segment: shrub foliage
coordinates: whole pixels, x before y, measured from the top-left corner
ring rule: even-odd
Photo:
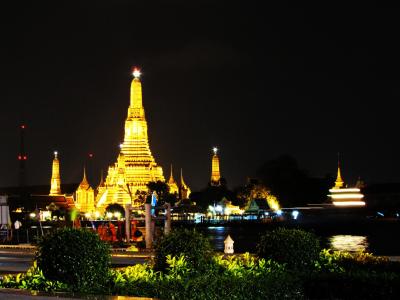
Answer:
[[[257,253],[259,257],[274,260],[280,263],[286,263],[289,269],[297,269],[312,268],[315,262],[319,258],[320,247],[318,238],[313,234],[304,230],[296,229],[276,228],[278,229],[268,232],[262,236],[260,241],[257,246]]]
[[[167,255],[174,256],[184,255],[185,256],[190,267],[199,270],[203,270],[211,260],[213,249],[208,239],[195,230],[181,229],[176,229],[167,235],[162,237],[156,245],[155,250],[155,270],[165,271],[168,265],[166,259]]]
[[[80,229],[63,228],[45,236],[39,242],[36,257],[39,269],[43,271],[44,276],[48,279],[62,282],[68,285],[71,290],[84,292],[89,291],[94,292],[102,289],[107,282],[109,275],[110,261],[111,259],[109,246],[100,240],[97,234],[88,230]]]

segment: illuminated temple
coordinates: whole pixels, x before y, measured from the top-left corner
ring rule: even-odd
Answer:
[[[142,102],[142,88],[140,78],[140,71],[136,68],[133,73],[134,77],[131,84],[130,95],[130,103],[125,124],[124,140],[120,147],[120,151],[116,162],[108,168],[107,176],[103,184],[98,187],[98,193],[96,197],[96,209],[103,210],[110,204],[116,203],[122,205],[131,204],[135,206],[142,204],[137,201],[137,192],[143,191],[147,192],[147,184],[151,181],[164,181],[162,166],[158,166],[150,150],[144,108]]]
[[[341,176],[340,164],[338,162],[338,168],[336,181],[334,186],[329,190],[330,194],[328,196],[332,202],[333,205],[338,207],[365,206],[365,202],[362,200],[364,196],[358,187],[349,188],[344,186],[344,182]]]

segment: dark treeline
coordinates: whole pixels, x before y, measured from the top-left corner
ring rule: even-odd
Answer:
[[[277,197],[281,207],[303,206],[309,203],[321,203],[326,201],[328,190],[332,185],[334,181],[334,177],[330,175],[320,178],[313,177],[305,170],[300,168],[295,158],[288,155],[282,155],[277,158],[267,161],[256,170],[256,178],[249,179],[243,186],[230,190],[225,179],[221,179],[221,185],[217,186],[209,185],[201,191],[193,192],[190,196],[190,200],[203,208],[207,208],[210,205],[215,204],[225,198],[230,201],[235,205],[245,206],[249,198],[265,198],[265,194],[271,194]]]

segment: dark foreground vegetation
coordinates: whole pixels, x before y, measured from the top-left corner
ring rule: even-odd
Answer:
[[[40,241],[37,261],[26,274],[10,275],[4,276],[0,281],[1,287],[58,292],[64,292],[142,296],[166,299],[400,299],[400,264],[365,253],[352,254],[319,249],[318,239],[312,234],[301,230],[280,228],[266,234],[260,241],[257,248],[257,255],[245,254],[230,256],[214,254],[208,240],[195,231],[177,230],[164,237],[158,242],[155,250],[156,254],[153,262],[114,270],[110,269],[110,256],[108,247],[92,232],[80,230],[63,229]]]

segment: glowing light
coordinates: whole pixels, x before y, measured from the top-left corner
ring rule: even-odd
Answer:
[[[26,128],[25,124],[22,124],[21,127],[21,129],[25,129]]]
[[[356,192],[360,192],[360,189],[358,188],[345,188],[343,189],[330,189],[328,190],[332,193],[347,193]]]
[[[94,154],[93,156],[93,153],[89,153],[89,158],[93,158]]]
[[[279,216],[281,216],[283,214],[282,209],[281,211],[280,209],[276,211],[276,215]]]
[[[114,211],[114,216],[118,219],[120,219],[121,215],[121,213],[117,211],[115,213]]]
[[[365,206],[365,202],[363,201],[343,201],[337,202],[339,201],[335,201],[332,203],[336,206],[342,206],[340,207],[347,206]]]
[[[120,145],[119,143],[119,148],[122,149],[123,145],[123,143],[121,143]]]
[[[365,236],[343,235],[334,235],[336,236],[332,236],[329,240],[330,246],[333,250],[353,252],[366,251],[368,247],[367,237]]]
[[[213,149],[212,149],[215,155],[217,154],[218,148],[217,147],[213,147]]]
[[[85,213],[85,216],[88,220],[91,216],[91,213],[90,212],[86,212],[88,213]]]
[[[94,214],[96,219],[98,219],[100,216],[100,212],[96,211]]]
[[[42,211],[41,218],[43,220],[51,219],[51,211]]]
[[[36,213],[33,212],[29,214],[30,218],[35,218],[36,217]]]
[[[58,151],[54,151],[54,156],[57,157],[58,153]]]
[[[133,73],[132,73],[135,78],[135,79],[139,79],[141,75],[140,69],[139,69],[135,67],[133,71]]]
[[[293,219],[295,219],[296,220],[299,214],[299,211],[295,210],[293,211],[292,212]]]
[[[330,196],[334,199],[361,199],[365,196],[361,194],[331,194]]]
[[[107,212],[106,215],[107,218],[110,219],[113,217],[113,213],[111,212]]]

